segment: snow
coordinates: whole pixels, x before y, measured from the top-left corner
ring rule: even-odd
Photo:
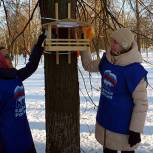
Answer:
[[[102,153],[102,146],[96,141],[94,136],[95,128],[95,121],[96,111],[97,107],[92,104],[91,98],[96,106],[98,104],[100,92],[100,76],[98,73],[94,73],[90,76],[91,78],[91,85],[89,79],[89,73],[84,71],[79,58],[78,63],[80,72],[79,70],[80,94],[80,125],[81,149],[81,153]],[[24,82],[25,89],[26,95],[26,102],[28,119],[29,121],[36,148],[38,153],[45,153],[45,140],[46,142],[45,134],[46,136],[45,129],[45,99],[44,94],[45,96],[44,85],[44,67],[43,62],[41,62],[36,72],[29,78]],[[136,152],[139,153],[153,153],[153,89],[148,85],[148,92],[149,110],[148,110],[144,133],[142,136],[142,142],[140,146]],[[148,71],[148,81],[151,86],[153,86],[153,65],[145,63],[144,61],[143,65]],[[153,64],[153,52],[148,52],[148,58],[146,53],[142,53],[144,59],[148,61]],[[19,62],[17,68],[23,67],[25,65],[24,61],[22,57],[20,57]],[[82,72],[85,82],[85,86],[81,74]],[[90,89],[92,85],[94,88]],[[87,96],[90,95],[91,99]]]

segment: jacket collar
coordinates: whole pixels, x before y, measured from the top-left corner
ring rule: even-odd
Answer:
[[[132,45],[132,47],[130,51],[125,53],[118,56],[113,56],[110,54],[110,50],[109,49],[106,53],[106,57],[109,61],[110,62],[113,64],[121,66],[125,66],[133,63],[142,63],[142,57],[139,51],[138,52],[138,47],[136,42],[134,41]]]

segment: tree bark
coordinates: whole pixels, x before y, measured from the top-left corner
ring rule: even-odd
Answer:
[[[79,119],[80,121],[79,112],[80,109],[79,102],[80,104],[79,93],[78,72],[77,67],[77,57],[75,53],[72,53],[71,64],[68,64],[68,57],[67,52],[59,56],[59,64],[56,64],[56,55],[52,52],[50,55],[45,53],[44,57],[45,71],[45,90],[46,112],[46,153],[80,153],[80,142]],[[55,18],[55,0],[40,0],[39,5],[40,5],[41,15],[43,17],[51,18]],[[67,0],[59,1],[59,19],[67,18]],[[59,29],[59,38],[67,38],[69,32],[65,29]],[[75,16],[76,0],[71,0],[72,8],[72,13],[73,19]],[[47,20],[42,20],[42,23],[47,22]]]

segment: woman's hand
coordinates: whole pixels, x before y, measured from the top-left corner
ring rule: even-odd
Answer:
[[[43,28],[42,32],[43,33],[39,35],[38,40],[36,45],[40,47],[42,46],[42,44],[46,38],[47,37],[45,33],[45,30]]]

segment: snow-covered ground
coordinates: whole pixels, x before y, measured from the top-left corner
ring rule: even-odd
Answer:
[[[89,73],[85,72],[82,67],[81,63],[79,58],[79,63],[78,61],[80,72],[79,70],[80,93],[80,122],[81,152],[84,153],[102,153],[102,149],[101,145],[97,143],[94,137],[96,108],[92,103],[88,95],[89,94],[95,104],[98,105],[99,97],[100,93],[99,89],[100,85],[100,75],[96,73],[91,75],[91,84],[89,78]],[[37,70],[31,77],[27,79],[24,83],[26,94],[26,100],[27,112],[29,121],[37,151],[39,153],[45,153],[45,116],[45,102],[44,93],[45,95],[44,86],[44,66],[42,61]],[[148,85],[148,92],[149,108],[145,127],[144,131],[144,135],[142,137],[142,143],[136,152],[139,153],[153,153],[153,90]],[[144,62],[143,65],[149,71],[148,78],[149,83],[153,86],[153,65]],[[153,53],[149,53],[148,57],[144,52],[142,57],[149,62],[153,63]],[[23,58],[19,58],[19,64],[17,68],[24,66]],[[86,88],[83,81],[81,73],[82,73],[86,84]]]

